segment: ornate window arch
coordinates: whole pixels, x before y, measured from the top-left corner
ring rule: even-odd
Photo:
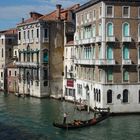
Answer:
[[[114,31],[113,28],[113,24],[114,23],[111,22],[107,23],[107,36],[113,36]]]
[[[112,103],[112,90],[110,88],[107,92],[107,103]]]
[[[123,91],[123,103],[127,103],[128,101],[128,90],[126,89],[124,90]]]
[[[122,31],[123,37],[127,37],[130,36],[130,27],[129,23],[125,22],[126,23],[123,23],[122,27]]]

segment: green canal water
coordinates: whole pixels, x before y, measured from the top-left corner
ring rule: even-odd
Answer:
[[[75,119],[90,119],[93,115],[92,113],[88,114],[87,112],[81,112],[74,110],[74,105],[70,103],[57,101],[52,99],[46,99],[28,98],[19,98],[13,95],[6,96],[2,93],[0,93],[0,140],[140,140],[140,116],[131,115],[127,116],[111,117],[100,123],[95,126],[88,127],[75,130],[69,130],[67,131],[56,128],[52,126],[53,120],[62,122],[63,112],[66,111],[70,114],[68,117],[69,121]]]

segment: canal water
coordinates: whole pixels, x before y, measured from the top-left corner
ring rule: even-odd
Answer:
[[[63,112],[67,111],[69,115],[68,117],[69,121],[76,119],[90,119],[93,115],[92,113],[88,114],[87,112],[80,112],[75,110],[73,104],[65,102],[61,102],[56,100],[50,99],[39,99],[30,97],[28,98],[19,98],[13,95],[5,95],[2,93],[0,93],[0,140],[140,140],[140,116],[131,115],[127,116],[111,117],[98,124],[94,126],[79,129],[75,130],[67,130],[67,131],[56,128],[51,125],[54,120],[57,121],[62,122],[63,118]]]

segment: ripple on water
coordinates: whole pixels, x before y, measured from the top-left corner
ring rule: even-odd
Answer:
[[[87,119],[91,118],[94,114],[87,114],[87,112],[83,112],[81,113],[75,110],[73,104],[65,102],[61,102],[56,100],[44,99],[40,100],[35,98],[18,98],[12,95],[7,96],[7,97],[0,93],[0,140],[37,140],[140,140],[140,134],[139,132],[140,128],[140,116],[128,116],[116,117],[112,117],[100,123],[95,126],[74,130],[70,130],[66,131],[56,128],[52,126],[52,122],[55,120],[62,122],[63,116],[63,112],[67,111],[69,114],[68,121],[75,119]]]

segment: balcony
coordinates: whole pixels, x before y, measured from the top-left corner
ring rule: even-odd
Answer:
[[[89,44],[90,43],[90,39],[83,39],[82,42],[82,44]]]
[[[87,65],[95,65],[95,59],[74,59],[74,63],[76,64]]]
[[[131,65],[132,63],[133,62],[129,59],[123,59],[122,61],[122,65]]]
[[[102,37],[101,36],[97,36],[96,39],[97,44],[98,43],[102,41]]]
[[[96,65],[115,65],[116,64],[114,59],[100,59],[96,60]]]
[[[109,36],[107,37],[106,38],[106,42],[115,42],[115,36]]]
[[[18,67],[25,67],[30,68],[35,67],[36,68],[40,65],[36,62],[15,62],[15,65]]]
[[[91,37],[93,38],[90,38],[90,43],[95,43],[96,42],[96,38],[95,37]]]
[[[126,37],[122,37],[122,42],[131,42],[132,38],[129,36],[124,36]]]
[[[49,42],[49,38],[43,38],[43,43]]]

